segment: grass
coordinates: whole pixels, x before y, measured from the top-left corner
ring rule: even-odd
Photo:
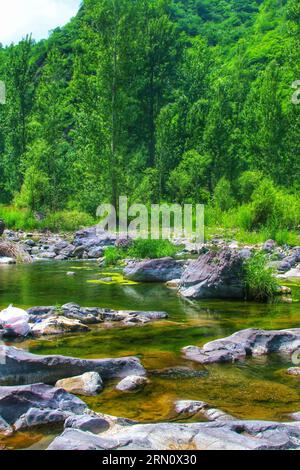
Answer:
[[[250,300],[254,300],[259,302],[263,302],[274,299],[277,293],[279,285],[277,279],[273,275],[273,270],[267,267],[267,262],[266,257],[262,252],[257,252],[247,261],[246,266],[245,281],[247,292],[247,298]]]
[[[34,230],[49,230],[55,232],[64,231],[69,232],[77,230],[83,227],[90,226],[96,223],[94,219],[89,215],[83,212],[75,211],[65,211],[55,212],[47,214],[43,220],[37,220],[32,212],[27,209],[16,208],[15,206],[8,206],[0,205],[0,218],[4,221],[7,228],[13,230],[23,230],[27,231]]]
[[[122,260],[126,258],[143,259],[155,259],[167,257],[174,257],[178,251],[178,247],[175,246],[168,240],[136,239],[129,248],[110,247],[106,249],[104,254],[106,266],[113,266],[121,263]]]

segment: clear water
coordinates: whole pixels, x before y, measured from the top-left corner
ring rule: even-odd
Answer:
[[[37,354],[59,354],[89,358],[98,358],[137,355],[148,370],[179,366],[186,366],[200,370],[204,368],[183,358],[180,349],[188,345],[201,345],[210,340],[226,336],[240,329],[251,327],[270,329],[299,327],[300,319],[300,282],[289,282],[293,290],[294,304],[279,303],[266,305],[236,301],[211,301],[191,302],[181,299],[175,291],[158,284],[123,285],[119,283],[111,284],[98,284],[87,282],[109,276],[106,271],[101,272],[95,262],[44,262],[30,265],[0,266],[0,307],[4,308],[10,303],[23,308],[40,305],[59,305],[69,302],[76,302],[83,306],[97,306],[118,309],[151,310],[166,310],[170,319],[139,327],[125,327],[115,326],[111,328],[96,327],[89,333],[27,341],[16,345]],[[108,383],[104,392],[95,398],[84,399],[90,407],[102,412],[146,422],[173,420],[177,419],[173,409],[174,401],[178,399],[195,399],[205,401],[239,418],[250,419],[287,420],[287,413],[300,411],[300,379],[287,376],[284,371],[293,364],[286,359],[275,356],[249,360],[233,365],[213,365],[206,367],[207,376],[199,378],[174,380],[153,376],[149,386],[137,393],[123,394],[114,390],[115,382]],[[6,446],[16,448],[45,445],[56,431],[48,430],[47,435],[42,431],[20,434],[5,442]],[[76,276],[68,277],[67,271],[74,271]]]

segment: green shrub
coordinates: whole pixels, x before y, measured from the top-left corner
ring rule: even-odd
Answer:
[[[26,209],[20,209],[13,206],[0,206],[0,218],[4,221],[7,228],[13,230],[33,230],[38,228],[39,224],[37,220],[35,220],[34,216],[30,210]]]
[[[106,266],[113,266],[117,265],[120,261],[126,257],[126,252],[124,249],[115,247],[108,247],[105,251],[104,253],[105,263]]]
[[[168,240],[163,240],[141,239],[136,239],[128,250],[128,256],[133,258],[148,259],[154,259],[166,257],[174,257],[178,250],[178,247],[176,247]]]
[[[245,284],[246,284],[247,294],[248,299],[253,300],[260,302],[264,302],[274,298],[276,294],[278,287],[278,283],[276,279],[273,275],[273,270],[267,267],[266,257],[262,252],[257,252],[247,261],[245,269],[246,269]]]
[[[95,222],[93,218],[89,215],[83,212],[75,211],[62,211],[60,212],[56,212],[47,215],[45,219],[41,223],[41,228],[47,229],[53,231],[74,231],[79,229],[83,227],[93,225]]]

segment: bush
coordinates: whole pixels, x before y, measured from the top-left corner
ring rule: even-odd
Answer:
[[[104,255],[105,259],[105,265],[108,266],[112,266],[117,265],[120,261],[126,257],[126,253],[125,249],[114,247],[108,247],[105,251]]]
[[[148,259],[154,259],[166,257],[174,257],[178,250],[178,247],[176,247],[168,240],[163,240],[141,239],[136,239],[128,250],[128,256],[133,258]]]
[[[41,223],[41,228],[47,229],[53,231],[74,231],[86,226],[90,226],[95,223],[94,219],[89,215],[83,212],[75,211],[62,211],[49,214]]]
[[[13,206],[0,206],[0,218],[4,221],[7,228],[13,230],[31,230],[38,229],[39,225],[38,221],[34,217],[31,211],[27,209],[19,209]]]
[[[260,302],[264,302],[274,298],[278,289],[278,283],[276,279],[273,275],[273,270],[267,267],[266,257],[262,252],[257,252],[247,261],[246,266],[246,271],[245,282],[247,291],[247,295],[248,299],[253,300]]]

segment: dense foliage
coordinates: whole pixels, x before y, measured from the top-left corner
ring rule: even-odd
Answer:
[[[94,215],[97,206],[103,202],[117,203],[119,195],[127,195],[135,202],[202,202],[209,205],[209,215],[221,223],[226,223],[222,214],[235,214],[236,225],[246,230],[258,230],[264,227],[275,232],[294,229],[300,224],[299,191],[300,161],[300,106],[292,104],[292,82],[300,78],[300,10],[298,0],[85,0],[75,18],[63,28],[55,30],[47,40],[35,43],[28,37],[17,45],[0,49],[0,78],[7,84],[7,104],[0,107],[0,202],[36,211],[49,212],[67,210],[83,211]]]

